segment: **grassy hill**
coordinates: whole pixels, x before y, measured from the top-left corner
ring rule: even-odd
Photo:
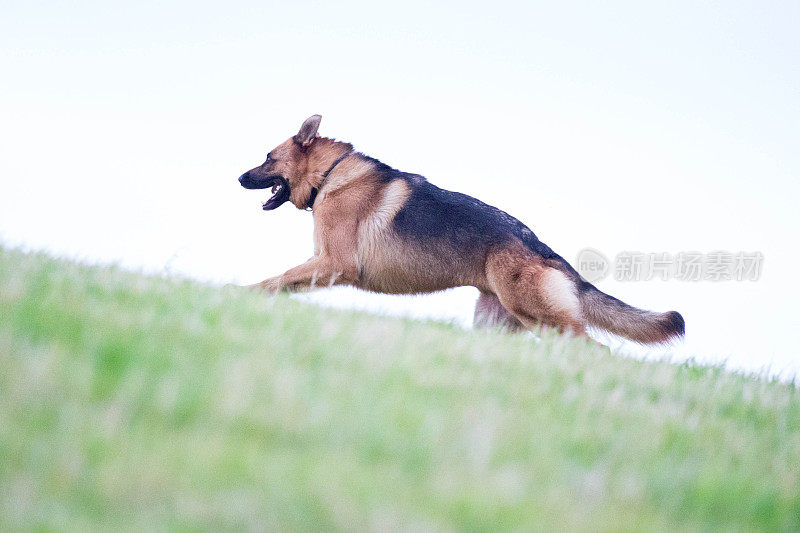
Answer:
[[[271,298],[184,281],[142,276],[114,269],[82,266],[40,255],[0,249],[0,529],[103,529],[432,530],[561,529],[602,530],[733,529],[800,530],[800,394],[794,386],[726,372],[718,368],[629,360],[554,334],[541,339],[462,330],[453,326],[321,309],[285,297]]]

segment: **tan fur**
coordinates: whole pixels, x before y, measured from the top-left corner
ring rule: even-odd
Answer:
[[[517,246],[502,248],[489,256],[486,266],[488,287],[498,298],[501,305],[516,319],[528,328],[533,328],[542,324],[585,337],[585,326],[574,284],[560,271],[550,266],[519,243]]]
[[[357,247],[357,260],[359,270],[362,274],[359,285],[365,288],[386,289],[385,292],[404,292],[402,285],[408,282],[394,270],[401,260],[398,256],[399,246],[394,242],[397,240],[390,226],[396,214],[404,205],[410,194],[410,189],[406,183],[398,180],[390,183],[382,188],[380,202],[375,208],[359,225]]]

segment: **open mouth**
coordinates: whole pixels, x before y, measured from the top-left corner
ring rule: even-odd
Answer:
[[[267,201],[262,204],[262,210],[273,210],[289,200],[290,194],[290,188],[287,181],[282,177],[277,177],[276,180],[271,189],[272,195]]]
[[[290,199],[290,187],[288,181],[280,175],[265,175],[249,171],[240,176],[239,181],[242,186],[247,189],[265,189],[271,187],[273,195],[267,201],[262,204],[262,209],[267,210],[275,209]]]

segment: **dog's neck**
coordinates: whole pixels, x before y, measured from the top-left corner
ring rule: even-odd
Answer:
[[[323,179],[323,183],[335,168],[340,163],[346,158],[352,154],[352,150],[343,154],[335,160],[331,166],[322,174]]]
[[[306,209],[313,209],[314,202],[319,191],[324,185],[328,177],[342,161],[354,153],[353,146],[348,143],[338,142],[332,139],[322,138],[318,140],[323,142],[319,149],[323,150],[324,157],[320,159],[320,163],[327,164],[326,168],[320,165],[320,168],[325,168],[317,182],[316,186],[312,187],[310,197],[306,205]]]
[[[354,151],[353,147],[351,144],[328,138],[320,137],[314,141],[312,160],[312,167],[324,180],[332,171],[335,166]]]

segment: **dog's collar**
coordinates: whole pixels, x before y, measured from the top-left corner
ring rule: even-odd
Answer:
[[[347,153],[338,158],[322,175],[323,180],[325,180],[338,164],[348,157],[353,153],[348,151]],[[315,200],[318,193],[318,188],[314,187],[313,186],[309,200],[306,206],[306,209],[312,209]]]
[[[325,171],[322,176],[325,180],[334,169],[337,165],[352,154],[352,152],[347,152],[347,153],[338,158],[328,169],[329,170]]]

